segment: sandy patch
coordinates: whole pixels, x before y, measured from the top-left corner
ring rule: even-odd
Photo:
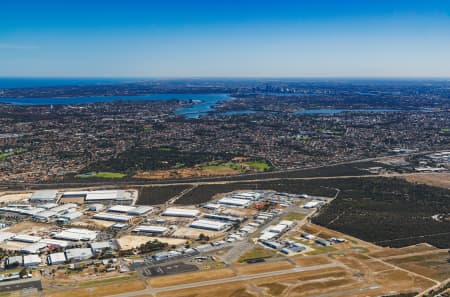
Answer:
[[[221,269],[196,272],[180,274],[176,275],[159,277],[150,279],[151,286],[156,288],[172,286],[182,284],[198,282],[232,277],[236,275],[231,269],[225,268],[227,269]]]
[[[235,267],[239,274],[253,274],[271,271],[274,271],[288,269],[293,268],[293,266],[290,262],[286,261],[275,261],[273,262],[267,262],[255,264],[250,264],[236,265]]]
[[[0,202],[7,203],[28,201],[29,199],[32,195],[32,193],[16,193],[0,192]]]
[[[171,246],[174,245],[181,245],[186,243],[186,240],[182,239],[170,238],[162,237],[140,236],[126,235],[116,240],[117,241],[121,250],[129,250],[137,247],[148,242],[149,241],[157,240],[161,242],[166,243]]]
[[[205,236],[209,236],[211,239],[223,236],[223,232],[216,232],[205,230],[190,228],[184,227],[182,227],[178,229],[171,235],[174,237],[194,240],[199,238],[200,234],[204,234]]]

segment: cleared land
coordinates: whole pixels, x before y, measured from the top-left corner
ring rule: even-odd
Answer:
[[[145,289],[145,283],[139,280],[135,280],[133,281],[128,281],[118,282],[113,284],[107,285],[91,286],[87,288],[75,288],[63,291],[55,292],[49,292],[44,295],[47,297],[71,297],[75,296],[80,297],[92,297],[109,296],[117,294],[136,291]]]
[[[406,254],[402,257],[397,257],[386,260],[388,262],[395,265],[424,276],[437,280],[442,281],[450,277],[450,262],[448,262],[450,256],[447,250],[441,250],[436,253],[412,254]]]
[[[152,241],[156,239],[161,242],[163,243],[167,243],[169,245],[178,245],[186,243],[186,240],[182,239],[170,238],[158,237],[131,235],[125,235],[117,240],[118,244],[119,244],[121,249],[124,250],[129,250],[137,247],[150,241]]]
[[[288,269],[293,268],[293,266],[290,262],[286,261],[275,261],[273,262],[267,262],[252,264],[236,265],[235,268],[238,272],[240,274],[253,274],[271,271],[274,271]]]
[[[209,297],[213,296],[230,297],[257,297],[258,295],[253,293],[253,294],[249,292],[249,286],[244,282],[234,282],[223,284],[215,285],[198,287],[161,293],[159,293],[155,296],[160,297]],[[143,296],[138,296],[141,297],[145,297]],[[147,297],[151,297],[149,296],[144,296]]]
[[[159,277],[150,279],[149,281],[152,287],[158,288],[172,286],[182,284],[198,282],[218,279],[232,277],[236,275],[231,269],[225,268],[227,269],[221,269],[204,271],[198,272],[188,273],[177,275]]]
[[[265,248],[263,247],[257,246],[248,250],[240,257],[239,256],[238,262],[243,262],[254,259],[270,258],[276,256],[277,254],[276,252],[270,249]]]
[[[27,200],[31,197],[32,193],[19,193],[15,194],[1,193],[0,191],[0,203],[9,203],[14,202]]]
[[[238,174],[240,172],[226,166],[219,165],[215,166],[187,168],[160,170],[141,172],[133,176],[134,178],[141,179],[173,179],[194,178],[215,176],[219,176],[223,175],[225,176]]]
[[[299,265],[303,267],[307,267],[329,264],[333,262],[328,258],[323,256],[313,256],[309,257],[301,256],[295,256],[291,258]]]
[[[405,179],[409,182],[421,184],[424,184],[432,186],[445,188],[450,189],[450,173],[428,173],[424,174],[409,174],[404,176],[404,180]]]

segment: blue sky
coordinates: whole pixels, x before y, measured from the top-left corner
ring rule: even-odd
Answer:
[[[98,1],[2,0],[0,7],[0,76],[85,77],[450,77],[450,1],[381,0],[287,1],[231,1],[150,1]]]

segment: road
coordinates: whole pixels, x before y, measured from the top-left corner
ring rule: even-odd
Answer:
[[[129,292],[121,294],[113,295],[110,297],[130,297],[143,295],[147,294],[150,295],[155,296],[156,293],[166,292],[191,288],[212,285],[216,285],[233,282],[240,281],[245,281],[260,278],[278,276],[293,273],[318,270],[323,269],[336,267],[341,266],[337,263],[332,263],[311,267],[297,267],[289,269],[278,271],[267,272],[247,275],[242,275],[214,280],[198,282],[171,286],[160,288],[150,288],[143,290],[133,292]]]

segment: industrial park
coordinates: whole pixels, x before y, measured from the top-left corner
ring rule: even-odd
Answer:
[[[213,294],[215,288],[201,285],[213,282],[227,290],[227,282],[243,280],[243,290],[248,290],[246,283],[261,280],[270,275],[281,281],[295,275],[317,273],[317,280],[331,273],[344,277],[338,288],[343,292],[364,292],[377,294],[391,287],[398,291],[414,289],[420,291],[437,282],[384,261],[384,257],[392,253],[401,254],[401,249],[382,248],[347,235],[312,224],[310,218],[339,195],[339,191],[329,197],[303,193],[295,194],[265,190],[239,190],[223,193],[204,203],[193,205],[178,205],[175,198],[163,204],[139,205],[139,190],[125,189],[48,189],[8,194],[8,202],[2,202],[0,209],[0,247],[2,254],[0,269],[0,292],[32,292],[49,296],[67,296],[73,292],[85,296],[84,282],[89,287],[107,290],[106,296],[184,296],[177,291],[189,279],[194,279],[188,290],[204,289]],[[386,284],[371,262],[380,261],[380,265],[403,282],[397,288]],[[442,257],[446,251],[419,244],[413,249],[431,256]],[[358,270],[362,268],[349,261],[351,257],[371,273],[354,280],[346,271]],[[267,287],[266,296],[277,296],[273,288]],[[404,288],[410,272],[414,277]],[[124,291],[118,288],[121,283]],[[347,258],[340,258],[344,253]]]

